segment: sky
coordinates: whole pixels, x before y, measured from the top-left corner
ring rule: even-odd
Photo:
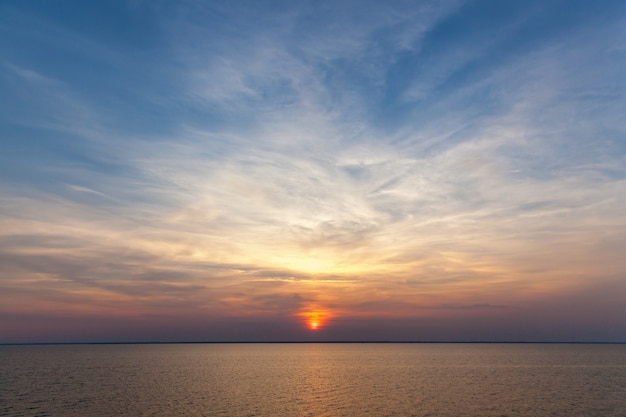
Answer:
[[[626,341],[626,2],[620,0],[434,1],[325,1],[5,0],[0,3],[0,343],[61,342],[274,341]]]

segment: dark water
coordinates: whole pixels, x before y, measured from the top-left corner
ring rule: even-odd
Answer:
[[[399,344],[208,344],[204,345],[95,345],[53,346],[0,346],[0,416],[543,416],[626,416],[626,345]]]

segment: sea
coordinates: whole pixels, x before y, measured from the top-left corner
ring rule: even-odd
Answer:
[[[123,344],[101,345],[24,345],[0,346],[0,416],[60,417],[141,416],[227,416],[232,417],[272,416],[447,416],[587,416],[591,417],[626,416],[626,345],[606,344],[348,343],[272,344]]]

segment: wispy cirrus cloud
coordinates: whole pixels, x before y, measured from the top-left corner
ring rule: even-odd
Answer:
[[[53,55],[74,57],[65,67],[24,55],[8,46],[0,81],[14,101],[2,100],[4,130],[0,191],[0,284],[13,301],[3,303],[5,312],[26,312],[37,299],[42,311],[127,311],[129,315],[198,315],[217,321],[225,317],[298,317],[305,309],[323,309],[329,317],[451,317],[457,314],[485,315],[505,305],[508,319],[524,315],[536,300],[558,299],[561,307],[597,287],[596,296],[624,290],[615,280],[624,270],[620,249],[624,244],[626,180],[622,112],[626,82],[619,70],[625,58],[620,42],[624,24],[618,13],[573,14],[556,27],[545,24],[559,13],[555,4],[533,3],[483,15],[477,2],[383,5],[379,3],[293,6],[271,11],[258,4],[211,5],[187,2],[163,8],[147,5],[116,11],[126,19],[146,19],[138,31],[159,34],[147,42],[137,33],[124,45],[107,31],[74,27],[43,11],[5,7],[18,22],[42,21],[36,28],[4,23],[0,28],[19,45],[37,48],[50,47]],[[160,57],[143,63],[137,56]]]

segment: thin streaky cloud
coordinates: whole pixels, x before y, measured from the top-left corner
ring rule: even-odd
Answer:
[[[529,2],[509,5],[478,1],[391,3],[342,1],[328,5],[236,1],[230,4],[137,2],[122,7],[85,4],[68,9],[10,1],[0,6],[1,87],[6,93],[0,100],[0,296],[2,313],[32,322],[31,340],[38,340],[45,318],[90,316],[105,321],[179,325],[193,336],[228,324],[237,340],[245,339],[250,320],[275,324],[294,340],[303,316],[316,312],[328,318],[328,335],[359,329],[359,339],[373,339],[394,329],[392,339],[433,338],[413,331],[427,321],[446,323],[446,339],[485,331],[477,323],[458,333],[473,317],[493,325],[494,339],[510,337],[506,322],[566,341],[571,335],[540,315],[566,317],[574,326],[584,313],[591,318],[580,329],[611,322],[597,339],[623,341],[624,327],[613,318],[624,312],[623,255],[626,197],[625,96],[624,6],[615,0],[594,9],[584,2]],[[88,21],[97,8],[103,22],[122,22],[119,31]],[[379,324],[365,333],[363,319]]]

